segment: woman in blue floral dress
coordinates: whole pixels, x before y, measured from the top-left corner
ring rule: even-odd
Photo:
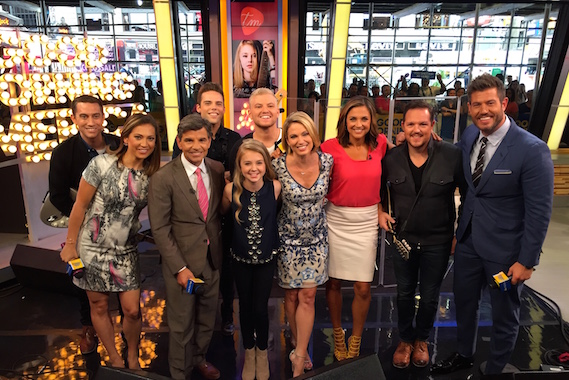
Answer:
[[[298,376],[306,369],[312,369],[312,364],[308,355],[307,348],[313,326],[314,316],[314,302],[317,286],[325,283],[328,279],[328,239],[326,217],[324,209],[324,200],[328,190],[330,173],[333,163],[332,156],[318,150],[320,142],[317,130],[311,118],[305,112],[297,112],[288,116],[283,126],[283,144],[287,153],[274,161],[273,166],[282,185],[282,199],[283,205],[278,218],[278,223],[281,247],[277,262],[279,285],[286,290],[285,301],[285,310],[292,332],[292,344],[297,347],[290,354],[294,376]]]

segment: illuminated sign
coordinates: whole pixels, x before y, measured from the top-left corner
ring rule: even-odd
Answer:
[[[0,142],[3,152],[13,154],[18,151],[30,161],[37,162],[43,159],[50,159],[52,150],[62,141],[78,132],[75,125],[70,125],[68,119],[71,115],[71,109],[65,108],[30,111],[30,105],[65,105],[76,97],[83,95],[94,95],[105,101],[117,100],[122,101],[132,98],[135,87],[132,76],[125,73],[100,71],[107,66],[109,53],[103,43],[96,41],[92,38],[60,37],[54,42],[50,42],[47,35],[31,35],[18,46],[20,41],[13,36],[1,35],[1,41],[11,46],[4,48],[4,57],[0,58],[0,69],[12,69],[0,76],[0,101],[9,107],[24,107],[29,109],[24,112],[13,113],[10,126],[0,126]],[[113,105],[104,106],[105,118],[114,115],[120,118],[127,118],[128,112],[120,105]],[[34,70],[59,69],[67,69],[73,72],[26,72],[30,67]],[[129,104],[133,113],[144,112],[144,106],[137,104]],[[10,72],[19,67],[23,73]]]

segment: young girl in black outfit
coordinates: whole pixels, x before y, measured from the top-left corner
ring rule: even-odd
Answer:
[[[270,375],[267,352],[269,327],[268,304],[276,262],[275,258],[279,242],[276,217],[277,213],[277,199],[281,190],[281,185],[275,178],[267,150],[258,140],[246,139],[240,147],[237,154],[233,182],[225,186],[222,205],[223,211],[227,212],[230,208],[233,221],[232,263],[236,287],[239,297],[241,331],[245,350],[245,361],[242,373],[242,380],[268,380]]]

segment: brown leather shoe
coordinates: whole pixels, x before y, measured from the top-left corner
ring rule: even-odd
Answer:
[[[416,340],[414,344],[412,359],[413,364],[418,367],[424,367],[428,365],[429,361],[429,355],[427,343],[428,342]]]
[[[396,350],[393,356],[393,366],[401,369],[409,367],[411,354],[413,350],[413,344],[405,342],[400,342],[398,345]]]
[[[98,340],[95,329],[91,326],[83,326],[79,347],[82,354],[90,354],[96,350],[98,344]]]
[[[204,378],[210,380],[215,380],[220,378],[220,371],[216,368],[210,363],[205,361],[201,364],[195,367],[202,376]]]

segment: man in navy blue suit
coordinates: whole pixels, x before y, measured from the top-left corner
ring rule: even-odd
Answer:
[[[504,114],[508,101],[503,83],[498,79],[488,74],[482,74],[468,85],[469,111],[474,124],[466,129],[459,143],[462,153],[467,189],[463,196],[456,238],[454,286],[457,326],[457,351],[448,358],[433,365],[431,372],[435,374],[446,373],[473,366],[476,343],[478,312],[481,290],[493,280],[493,275],[502,271],[511,277],[511,290],[490,289],[493,323],[492,327],[490,351],[485,370],[486,374],[501,373],[509,360],[515,345],[519,327],[520,297],[524,281],[529,279],[539,259],[551,215],[553,192],[553,165],[549,149],[543,141],[519,127]]]

